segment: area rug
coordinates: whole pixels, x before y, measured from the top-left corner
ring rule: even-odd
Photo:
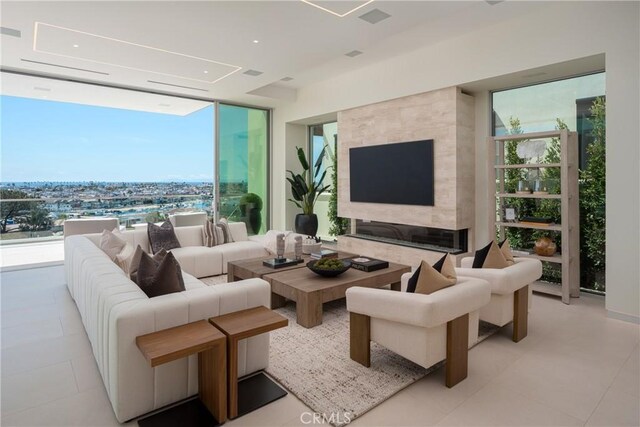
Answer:
[[[349,317],[344,299],[324,304],[322,324],[310,329],[297,325],[295,303],[290,302],[276,311],[289,319],[289,326],[271,332],[270,361],[267,373],[313,410],[335,426],[342,426],[365,413],[424,376],[442,366],[443,362],[426,369],[375,343],[371,342],[371,367],[367,368],[351,360],[349,354]],[[496,332],[499,328],[481,321],[479,342]],[[207,279],[202,280],[209,285],[224,283],[221,279]]]

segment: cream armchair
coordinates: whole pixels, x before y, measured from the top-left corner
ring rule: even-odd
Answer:
[[[480,319],[498,326],[503,326],[514,321],[512,341],[517,342],[527,336],[528,326],[528,311],[530,307],[531,299],[530,295],[531,289],[530,284],[540,278],[542,274],[542,265],[539,260],[530,258],[515,258],[515,264],[502,269],[480,268],[471,268],[473,264],[473,257],[466,257],[461,260],[461,268],[456,268],[457,275],[477,278],[486,280],[491,285],[491,298],[489,303],[480,309]]]
[[[373,341],[426,368],[446,359],[446,386],[452,387],[467,377],[468,348],[478,341],[479,308],[488,303],[490,298],[490,285],[482,279],[459,277],[456,285],[438,291],[428,295],[404,292],[411,272],[402,276],[401,285],[403,292],[372,288],[354,287],[346,291],[347,308],[350,313],[350,355],[353,360],[367,367],[370,367],[370,341]]]

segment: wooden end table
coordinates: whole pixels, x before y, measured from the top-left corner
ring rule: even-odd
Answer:
[[[202,320],[136,337],[136,344],[150,365],[154,367],[198,353],[198,373],[199,399],[220,424],[227,420],[227,378],[226,347],[227,339],[225,335],[205,320]],[[160,416],[164,413],[160,413],[151,417]],[[171,408],[167,412],[175,409]]]
[[[228,384],[228,414],[230,419],[238,417],[286,395],[285,391],[273,383],[283,393],[266,393],[267,401],[252,401],[239,412],[238,397],[239,393],[238,370],[238,341],[287,326],[289,321],[284,317],[263,306],[253,308],[239,311],[216,317],[210,318],[209,322],[225,334],[227,338]]]

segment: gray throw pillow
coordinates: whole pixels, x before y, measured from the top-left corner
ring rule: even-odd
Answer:
[[[228,222],[226,218],[222,218],[216,225],[216,226],[221,228],[223,233],[224,238],[224,242],[217,242],[217,244],[234,242],[230,231]]]
[[[148,237],[152,253],[156,253],[163,249],[168,251],[172,249],[181,247],[174,230],[173,226],[169,221],[165,221],[160,227],[149,222],[147,227]]]
[[[150,298],[167,294],[184,291],[185,287],[180,266],[173,254],[169,252],[158,262],[146,253],[142,253],[136,276],[136,282],[143,292]]]

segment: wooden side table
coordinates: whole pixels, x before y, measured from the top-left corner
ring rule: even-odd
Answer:
[[[238,341],[274,330],[288,325],[288,320],[281,315],[263,306],[253,308],[239,311],[216,317],[210,318],[209,322],[225,334],[228,341],[227,346],[228,376],[227,374],[229,400],[228,414],[230,419],[243,415],[286,395],[285,391],[272,382],[263,374],[264,378],[260,380],[254,376],[244,381],[254,380],[252,382],[258,388],[272,387],[269,383],[278,388],[268,392],[251,390],[253,395],[263,395],[263,399],[254,399],[239,410],[238,353]]]
[[[227,391],[226,336],[204,319],[199,321],[136,337],[136,344],[151,366],[155,367],[194,354],[198,353],[198,374],[199,396],[202,402],[219,423],[224,423],[227,418]]]

